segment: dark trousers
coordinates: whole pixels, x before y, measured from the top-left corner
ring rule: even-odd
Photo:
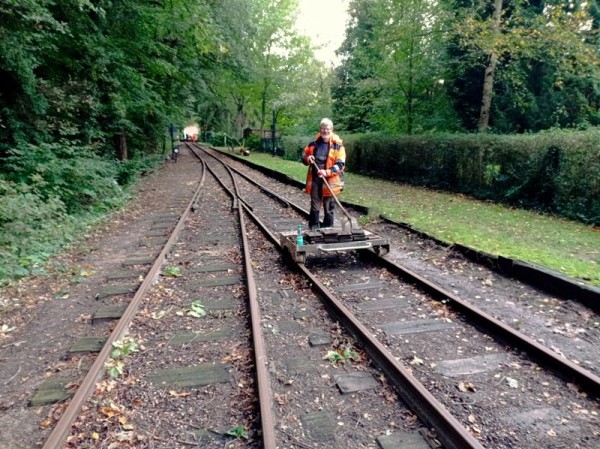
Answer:
[[[334,221],[335,199],[329,196],[323,197],[323,179],[318,178],[313,180],[311,190],[311,202],[309,224],[310,229],[314,229],[319,227],[319,218],[321,206],[323,206],[324,212],[323,227],[333,227]]]

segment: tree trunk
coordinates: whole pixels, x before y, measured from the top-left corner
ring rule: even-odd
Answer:
[[[267,117],[266,119],[267,107],[267,97],[269,84],[268,80],[264,79],[263,82],[263,88],[261,94],[261,109],[260,126],[261,138],[265,128]]]
[[[240,96],[239,98],[234,96],[234,100],[236,105],[236,118],[235,116],[236,137],[240,138],[243,134],[243,130],[245,127],[247,119],[247,115],[244,109],[245,103],[245,98]]]
[[[414,46],[414,40],[411,38],[410,45],[409,70],[408,88],[407,97],[407,117],[406,130],[408,135],[413,135],[414,111],[414,103],[415,99],[413,93],[414,95],[414,72],[413,63],[415,55]]]
[[[126,140],[126,136],[125,132],[123,128],[121,128],[119,133],[114,134],[114,141],[117,155],[117,159],[123,161],[128,159],[127,145]]]
[[[478,131],[482,133],[487,131],[489,124],[491,105],[493,94],[494,75],[498,57],[494,49],[492,50],[488,56],[488,64],[485,70],[482,95],[482,102],[478,127]],[[492,26],[492,35],[497,37],[500,32],[500,24],[502,8],[503,5],[502,0],[494,0],[494,8]]]

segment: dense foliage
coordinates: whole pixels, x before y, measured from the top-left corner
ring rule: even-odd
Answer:
[[[599,61],[597,35],[600,19],[596,1],[584,2],[509,0],[349,0],[351,18],[340,53],[343,62],[334,70],[315,60],[310,40],[296,32],[293,25],[299,0],[0,0],[0,278],[31,271],[93,215],[122,201],[127,184],[158,162],[187,124],[196,124],[213,135],[240,138],[249,127],[254,134],[247,145],[258,146],[260,137],[273,126],[285,135],[313,136],[319,119],[329,115],[344,134],[374,132],[415,135],[449,132],[525,133],[554,128],[583,128],[600,124]],[[561,158],[574,150],[561,147]]]
[[[466,194],[478,198],[563,216],[585,223],[596,225],[600,224],[600,132],[596,128],[585,131],[550,131],[526,135],[464,134],[438,133],[434,135],[391,135],[383,133],[352,134],[344,137],[349,172],[389,180]],[[283,139],[287,159],[299,161],[306,143],[313,137],[291,136]]]
[[[547,132],[527,136],[480,134],[461,135],[441,134],[434,136],[412,136],[356,135],[347,142],[348,164],[356,173],[400,181],[468,194],[480,198],[527,208],[534,208],[592,224],[600,224],[600,133],[596,130],[591,131]]]
[[[553,127],[580,128],[599,124],[598,109],[600,102],[600,59],[598,49],[598,29],[600,16],[596,2],[566,2],[562,0],[443,0],[439,2],[420,0],[350,0],[351,19],[345,41],[340,50],[344,62],[337,68],[333,91],[335,115],[348,130],[356,132],[378,131],[413,134],[441,131],[490,131],[498,133],[535,132]]]
[[[174,138],[186,123],[198,123],[205,129],[217,129],[235,135],[244,127],[267,127],[272,109],[291,126],[303,114],[294,109],[294,119],[285,117],[307,92],[315,92],[318,80],[303,80],[299,68],[315,64],[308,40],[291,31],[297,0],[158,0],[1,0],[0,13],[0,279],[34,269],[94,214],[118,204],[124,196],[123,187],[170,152],[170,124],[177,127]]]

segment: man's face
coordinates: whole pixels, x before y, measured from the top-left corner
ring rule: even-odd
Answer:
[[[327,125],[324,125],[320,127],[320,132],[321,136],[324,141],[328,141],[330,139],[332,132],[333,128],[332,127]]]

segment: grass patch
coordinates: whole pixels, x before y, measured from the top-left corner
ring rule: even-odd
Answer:
[[[346,181],[342,199],[369,207],[376,214],[384,214],[395,220],[409,223],[414,227],[449,243],[458,243],[493,254],[535,263],[566,275],[585,280],[593,285],[600,286],[600,231],[580,223],[520,209],[509,208],[493,203],[480,201],[461,195],[375,179],[346,172]],[[285,160],[262,153],[253,153],[250,157],[251,162],[282,172],[299,181],[305,181],[306,168],[302,163]]]

